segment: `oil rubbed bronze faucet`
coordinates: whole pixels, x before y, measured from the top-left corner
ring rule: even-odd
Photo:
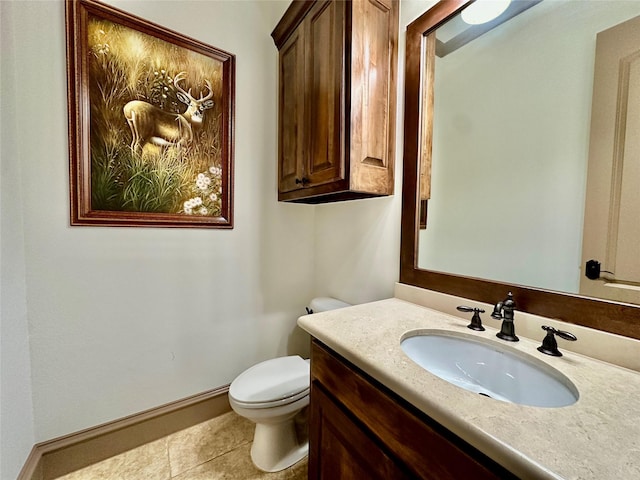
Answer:
[[[514,313],[516,304],[514,300],[511,292],[509,292],[505,300],[496,304],[490,317],[497,319],[502,319],[501,331],[496,334],[497,337],[506,341],[516,342],[520,339],[515,335],[514,318]]]

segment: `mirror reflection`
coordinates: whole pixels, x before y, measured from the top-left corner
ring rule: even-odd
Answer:
[[[421,198],[429,198],[419,234],[418,268],[570,293],[581,293],[581,278],[584,274],[583,235],[589,154],[597,34],[640,15],[640,1],[574,1],[544,0],[447,54],[435,57],[432,160],[430,182],[422,187]],[[436,31],[436,38],[443,43],[455,36],[460,19],[455,17]]]

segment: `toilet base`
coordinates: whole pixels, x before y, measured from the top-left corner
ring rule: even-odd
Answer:
[[[251,449],[251,457],[255,466],[261,470],[267,472],[276,472],[288,468],[304,458],[308,453],[308,438],[301,442],[296,431],[294,419],[293,418],[280,423],[258,423],[256,426],[253,443]]]

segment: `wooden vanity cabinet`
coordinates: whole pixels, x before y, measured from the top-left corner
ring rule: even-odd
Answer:
[[[310,442],[308,478],[312,480],[361,479],[373,480],[406,479],[513,479],[518,478],[431,419],[319,342],[313,340],[311,356],[311,382],[309,428]]]
[[[334,0],[298,1],[294,0],[271,35],[279,51],[278,112],[278,200],[305,203],[319,203],[393,194],[393,169],[395,150],[396,83],[397,68],[398,0]]]

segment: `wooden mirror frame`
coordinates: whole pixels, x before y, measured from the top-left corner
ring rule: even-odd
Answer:
[[[403,186],[402,200],[400,282],[406,284],[486,303],[493,304],[505,298],[508,291],[513,292],[518,310],[637,339],[640,339],[640,306],[604,300],[505,283],[426,270],[417,268],[419,223],[419,194],[418,190],[421,120],[430,118],[431,112],[421,112],[421,84],[423,80],[425,36],[456,15],[472,1],[468,0],[441,0],[407,27],[406,38]]]

